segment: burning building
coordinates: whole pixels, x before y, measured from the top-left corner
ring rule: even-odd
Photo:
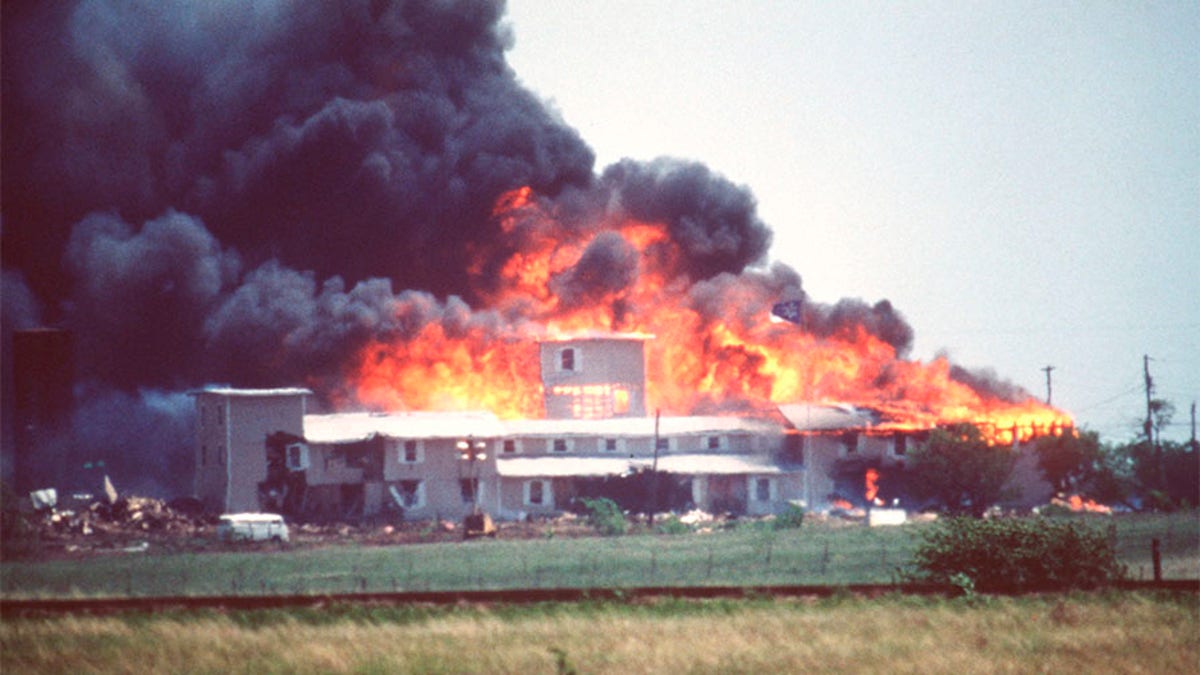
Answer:
[[[569,505],[589,481],[655,469],[683,486],[689,506],[767,515],[804,496],[803,458],[784,455],[785,424],[756,417],[720,416],[646,416],[643,408],[643,336],[585,336],[541,343],[542,382],[546,403],[546,417],[502,420],[490,412],[415,412],[306,414],[306,400],[313,392],[303,388],[262,390],[210,388],[195,393],[197,410],[196,493],[209,508],[222,511],[277,510],[308,518],[351,519],[391,512],[412,518],[457,517],[478,507],[504,518],[556,513]]]
[[[739,415],[646,416],[642,404],[645,335],[592,335],[543,341],[539,347],[545,416],[503,420],[490,411],[431,411],[306,414],[306,400],[313,392],[303,388],[259,390],[211,388],[197,392],[196,493],[210,509],[228,511],[279,511],[302,518],[343,520],[391,514],[409,518],[457,518],[480,509],[505,519],[554,514],[572,505],[577,498],[615,494],[611,481],[649,471],[655,474],[653,493],[636,495],[644,508],[682,508],[756,515],[776,513],[793,503],[822,507],[846,493],[837,476],[848,464],[867,479],[866,505],[883,505],[878,496],[879,470],[903,466],[908,442],[923,433],[887,425],[876,412],[845,406],[790,404]]]

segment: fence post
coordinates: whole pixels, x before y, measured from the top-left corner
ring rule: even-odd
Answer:
[[[1162,576],[1160,542],[1159,538],[1153,538],[1151,544],[1151,548],[1153,572],[1153,580],[1156,582],[1162,582]]]

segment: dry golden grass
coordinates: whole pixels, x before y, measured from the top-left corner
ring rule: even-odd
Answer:
[[[230,615],[14,620],[0,625],[0,669],[7,673],[148,673],[152,672],[265,673],[432,672],[538,673],[577,671],[581,673],[833,672],[984,673],[1068,672],[1193,673],[1200,662],[1200,601],[1122,594],[1107,596],[1052,596],[1020,599],[1002,598],[976,602],[891,598],[874,600],[667,602],[649,605],[554,605],[529,608],[459,609],[398,617],[383,610],[344,618],[316,620],[276,612],[261,616]]]

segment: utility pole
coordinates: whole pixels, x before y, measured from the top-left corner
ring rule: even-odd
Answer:
[[[1147,441],[1153,452],[1157,477],[1159,482],[1158,487],[1165,490],[1166,480],[1165,464],[1163,460],[1163,453],[1161,443],[1156,442],[1154,435],[1153,412],[1154,408],[1152,396],[1153,388],[1153,382],[1149,370],[1149,363],[1151,359],[1148,355],[1144,355],[1143,359],[1147,409],[1147,415],[1144,424]]]
[[[653,459],[651,473],[650,498],[648,512],[648,525],[653,529],[655,512],[658,502],[658,465],[660,430],[660,420],[661,410],[656,408],[655,412],[654,435],[654,444]]]
[[[1197,444],[1196,427],[1196,402],[1193,401],[1190,408],[1191,416],[1191,433],[1190,446],[1193,452],[1200,451],[1200,445]]]
[[[1150,357],[1145,354],[1143,358],[1146,402],[1147,407],[1146,418],[1144,424],[1144,432],[1148,443],[1153,445],[1154,441],[1153,436],[1153,420],[1152,415],[1153,411],[1152,400],[1153,382],[1149,370],[1149,365]]]
[[[1052,404],[1052,389],[1051,372],[1056,368],[1052,365],[1048,365],[1042,369],[1046,374],[1046,385],[1047,391],[1046,402],[1047,406]]]

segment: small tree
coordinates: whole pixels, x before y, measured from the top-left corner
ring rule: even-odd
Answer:
[[[1101,455],[1099,437],[1096,432],[1083,432],[1078,434],[1068,433],[1040,437],[1035,444],[1038,468],[1057,492],[1075,492],[1094,477]]]
[[[1016,454],[1008,447],[989,444],[977,427],[969,424],[959,424],[948,428],[932,431],[929,440],[910,454],[909,472],[910,486],[919,497],[934,500],[948,512],[979,517],[990,507],[1004,497],[1004,487],[1015,466]]]
[[[1192,506],[1200,502],[1200,455],[1193,451],[1190,443],[1178,443],[1170,441],[1163,441],[1153,446],[1143,440],[1125,447],[1133,467],[1133,474],[1140,491],[1152,508],[1163,509]]]
[[[1101,446],[1098,458],[1094,466],[1094,471],[1088,483],[1089,496],[1098,501],[1109,504],[1126,503],[1134,487],[1133,473],[1134,469],[1133,460],[1127,447],[1107,444]]]
[[[582,498],[582,503],[590,525],[596,529],[598,533],[604,536],[615,536],[625,534],[628,528],[628,524],[622,511],[615,501],[607,498],[600,498],[594,499]]]

